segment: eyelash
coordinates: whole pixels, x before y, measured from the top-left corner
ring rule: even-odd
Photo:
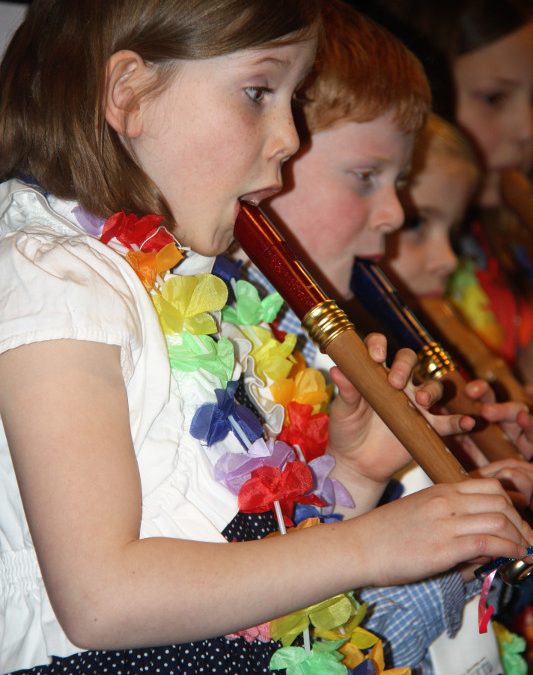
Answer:
[[[406,214],[402,228],[409,231],[415,231],[420,230],[425,223],[424,217],[417,213],[413,213],[411,214]]]
[[[405,190],[408,187],[409,183],[409,177],[407,176],[400,176],[396,181],[395,187],[396,187],[397,192],[401,192]]]
[[[274,91],[271,88],[263,86],[250,86],[245,88],[245,92],[249,99],[254,103],[258,105],[262,103],[265,97],[265,95],[270,94]]]
[[[480,96],[481,100],[488,106],[493,107],[497,107],[501,105],[505,102],[508,97],[507,93],[503,92],[492,92],[488,93],[481,93]]]
[[[299,107],[303,107],[311,102],[311,99],[303,92],[295,91],[292,97],[293,106],[294,105]]]
[[[358,180],[365,186],[370,186],[371,183],[376,173],[372,170],[363,170],[361,171],[354,171],[353,173]]]

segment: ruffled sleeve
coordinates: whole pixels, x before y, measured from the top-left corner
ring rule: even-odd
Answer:
[[[134,348],[140,343],[139,320],[129,281],[114,260],[112,252],[100,250],[104,246],[87,235],[62,235],[42,225],[30,224],[22,230],[11,232],[0,241],[0,306],[2,310],[0,321],[0,352],[33,342],[58,339],[74,339],[101,342],[121,346],[121,359],[125,382],[131,375]]]

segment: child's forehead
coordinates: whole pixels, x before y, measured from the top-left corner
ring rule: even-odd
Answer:
[[[315,59],[316,49],[316,38],[312,36],[304,39],[287,42],[283,40],[256,47],[239,50],[213,58],[213,62],[222,64],[223,68],[229,68],[235,70],[252,68],[257,69],[265,68],[286,69],[296,69],[301,72],[301,77],[306,76],[311,69]]]
[[[387,155],[392,151],[400,146],[406,149],[411,154],[415,135],[411,132],[405,131],[395,119],[393,113],[389,113],[366,121],[358,121],[348,118],[338,121],[333,125],[317,133],[317,137],[322,135],[327,141],[348,153],[356,153],[374,152]]]
[[[515,71],[520,72],[524,70],[531,74],[533,67],[533,19],[522,27],[506,35],[475,50],[466,53],[458,57],[455,62],[455,68],[465,75],[480,76],[487,78],[504,78]]]

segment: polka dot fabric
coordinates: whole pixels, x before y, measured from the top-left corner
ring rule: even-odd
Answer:
[[[268,664],[272,655],[281,645],[275,642],[265,643],[258,641],[250,643],[241,638],[231,640],[221,637],[197,642],[161,647],[116,651],[89,651],[63,658],[55,658],[50,665],[36,667],[29,670],[17,671],[15,675],[98,675],[102,674],[117,675],[136,675],[144,673],[167,675],[197,675],[202,673],[216,675],[253,675],[263,673],[269,673]],[[262,538],[277,529],[275,518],[271,512],[259,514],[238,513],[222,533],[228,541],[243,541]]]
[[[17,671],[17,675],[27,674],[40,675],[99,675],[103,674],[116,675],[139,675],[143,673],[171,675],[197,675],[201,673],[217,675],[249,675],[257,673],[269,673],[268,664],[271,656],[278,647],[277,643],[246,643],[243,639],[231,640],[218,638],[193,643],[156,648],[128,650],[113,652],[90,651],[60,659],[56,659],[48,666],[35,668],[25,671]]]

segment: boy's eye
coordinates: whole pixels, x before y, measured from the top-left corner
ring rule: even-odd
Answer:
[[[299,107],[303,107],[311,102],[311,99],[306,95],[304,91],[295,91],[292,97],[293,104]]]
[[[265,87],[250,86],[245,88],[245,93],[253,102],[258,103],[263,102],[265,95],[272,92],[272,89]]]
[[[365,184],[370,183],[374,175],[374,171],[372,170],[361,170],[359,171],[355,171],[355,174],[360,181]]]
[[[409,183],[409,180],[408,176],[400,176],[396,181],[395,186],[397,191],[400,192],[406,189]]]

